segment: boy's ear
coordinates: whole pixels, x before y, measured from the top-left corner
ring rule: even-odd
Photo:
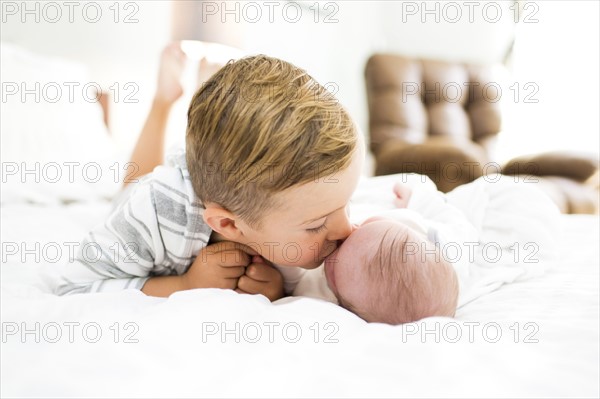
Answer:
[[[204,221],[210,226],[212,230],[218,233],[226,239],[226,240],[237,241],[242,233],[236,224],[236,218],[234,214],[214,203],[205,204],[205,209],[203,213]]]

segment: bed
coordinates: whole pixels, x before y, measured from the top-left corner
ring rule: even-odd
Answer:
[[[108,294],[89,294],[60,297],[53,295],[57,271],[89,228],[102,221],[119,186],[112,178],[95,180],[82,173],[51,183],[48,175],[38,183],[21,174],[22,162],[41,162],[40,172],[53,161],[60,166],[69,161],[96,162],[106,178],[115,162],[123,162],[102,136],[102,115],[96,104],[82,104],[79,112],[69,114],[71,129],[54,128],[43,107],[35,108],[39,118],[16,128],[32,105],[19,102],[3,102],[3,116],[10,109],[12,118],[2,118],[3,183],[1,215],[2,252],[1,293],[2,350],[1,355],[1,397],[14,397],[398,397],[599,397],[599,216],[563,214],[557,257],[542,276],[503,285],[460,308],[455,318],[432,318],[400,326],[369,324],[339,306],[309,297],[288,297],[272,303],[262,296],[241,295],[231,291],[208,289],[179,292],[166,299],[149,297],[134,289]],[[355,194],[353,206],[359,209],[380,200],[379,190],[387,189],[390,178],[364,178]],[[42,119],[45,145],[26,152],[39,131]],[[3,48],[3,72],[19,57]],[[62,139],[74,144],[75,152],[60,144]],[[38,65],[41,60],[28,58],[29,65]],[[55,73],[63,73],[65,67],[55,67]],[[68,78],[79,72],[69,69]],[[85,129],[85,138],[75,136]]]

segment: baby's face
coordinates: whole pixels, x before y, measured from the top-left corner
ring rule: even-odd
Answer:
[[[368,267],[380,247],[391,248],[399,234],[408,228],[399,222],[378,217],[374,217],[366,221],[348,237],[340,247],[325,259],[325,274],[329,288],[333,291],[340,304],[348,309],[362,309],[368,306],[368,302],[374,292],[379,291],[377,279],[369,278]]]

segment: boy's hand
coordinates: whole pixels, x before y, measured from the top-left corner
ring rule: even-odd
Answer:
[[[257,253],[249,247],[233,242],[225,241],[209,245],[202,249],[187,272],[182,277],[185,285],[185,289],[202,288],[211,288],[234,289],[238,288],[238,279],[244,275],[253,255],[257,255]]]
[[[284,295],[283,278],[280,272],[263,258],[257,255],[252,257],[252,263],[245,269],[245,274],[239,278],[237,292],[252,294],[261,294],[267,297],[270,301],[274,301],[283,297]]]
[[[401,208],[406,208],[409,202],[412,192],[411,188],[404,184],[398,182],[394,186],[393,190],[396,197],[394,200],[396,207]]]

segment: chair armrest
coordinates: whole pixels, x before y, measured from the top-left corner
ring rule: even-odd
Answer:
[[[523,175],[546,176],[558,176],[572,179],[578,182],[583,182],[591,177],[599,169],[599,160],[597,156],[572,152],[549,152],[547,153],[519,157],[511,160],[502,168],[502,173],[506,175]]]

